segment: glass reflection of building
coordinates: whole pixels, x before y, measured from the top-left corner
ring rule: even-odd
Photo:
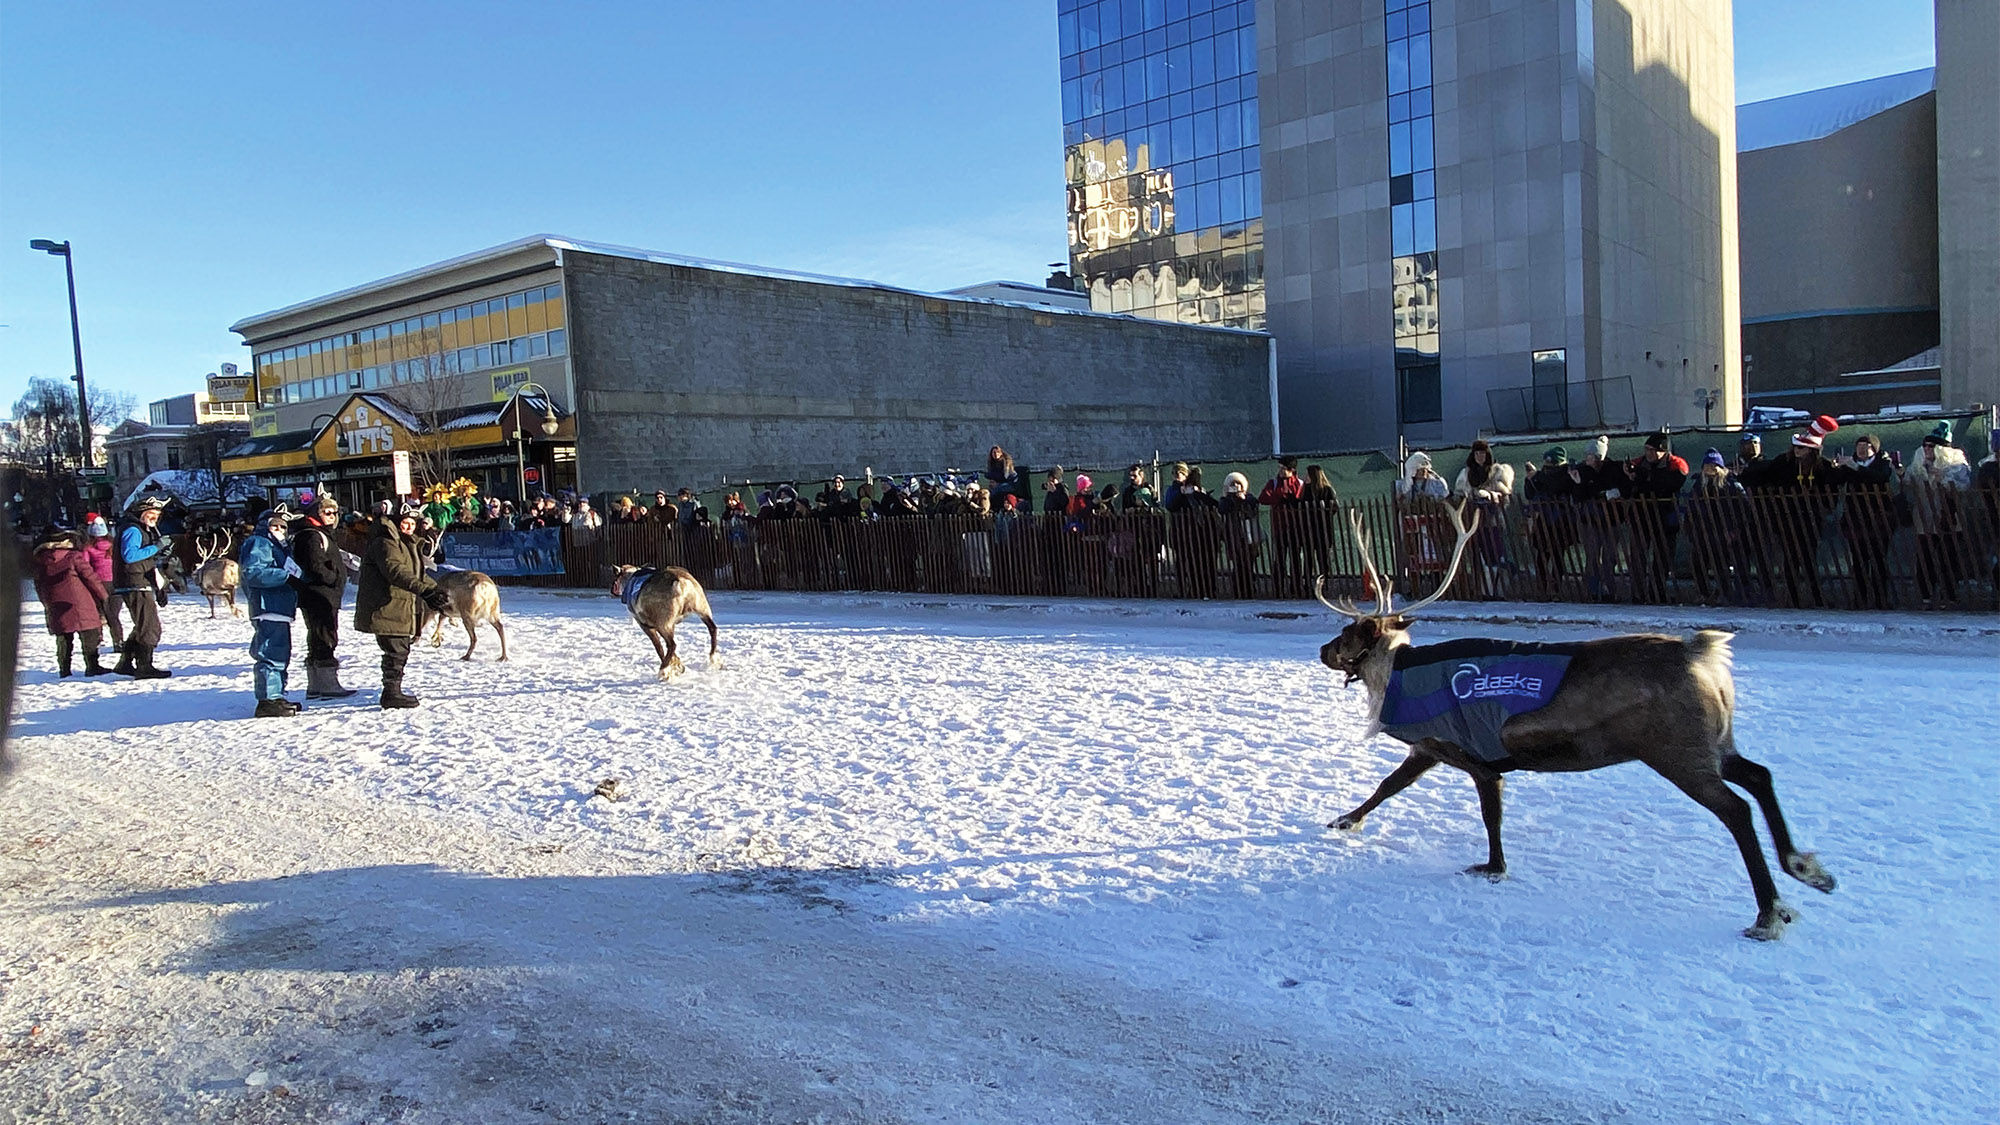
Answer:
[[[1415,424],[1440,422],[1443,410],[1439,345],[1438,269],[1430,23],[1430,5],[1422,0],[1384,0],[1388,23],[1386,35],[1394,337],[1400,423]]]
[[[1254,0],[1058,0],[1071,274],[1087,285],[1093,309],[1181,322],[1262,328],[1265,316]]]

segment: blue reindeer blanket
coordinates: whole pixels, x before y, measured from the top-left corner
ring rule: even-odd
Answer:
[[[1384,731],[1410,743],[1432,737],[1458,745],[1497,773],[1516,768],[1500,739],[1500,729],[1509,717],[1546,707],[1559,688],[1577,646],[1478,639],[1469,639],[1424,646],[1407,646],[1397,649],[1380,715]]]
[[[646,585],[657,573],[657,568],[645,567],[633,571],[626,577],[620,600],[629,611],[633,611],[641,593]]]

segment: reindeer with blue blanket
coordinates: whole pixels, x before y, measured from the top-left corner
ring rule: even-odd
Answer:
[[[616,568],[610,589],[620,600],[654,646],[660,661],[659,679],[666,681],[686,670],[676,652],[675,627],[689,613],[696,615],[706,624],[710,639],[708,662],[710,669],[719,667],[717,656],[717,629],[703,588],[690,572],[680,567],[642,568],[627,565]]]
[[[1373,565],[1366,533],[1355,512],[1349,516],[1368,582],[1380,600],[1369,612],[1325,596],[1323,575],[1315,589],[1321,604],[1353,621],[1320,651],[1323,664],[1366,685],[1375,733],[1379,730],[1411,746],[1410,754],[1363,803],[1328,826],[1356,830],[1376,808],[1440,762],[1468,772],[1475,782],[1489,846],[1488,861],[1466,870],[1498,881],[1507,871],[1501,843],[1502,775],[1508,771],[1581,772],[1635,760],[1649,766],[1719,818],[1737,843],[1753,886],[1759,914],[1745,937],[1775,940],[1797,913],[1781,900],[1759,843],[1748,803],[1729,788],[1737,784],[1756,798],[1785,873],[1824,893],[1836,883],[1812,854],[1795,850],[1767,768],[1739,755],[1733,737],[1734,691],[1729,633],[1704,630],[1692,636],[1632,635],[1568,644],[1521,644],[1480,638],[1414,647],[1408,633],[1416,612],[1439,600],[1450,586],[1479,522],[1476,513],[1468,527],[1461,510],[1447,508],[1458,539],[1444,576],[1433,594],[1397,611],[1390,586]]]

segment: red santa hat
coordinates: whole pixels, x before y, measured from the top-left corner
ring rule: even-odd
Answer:
[[[1812,420],[1805,431],[1793,435],[1791,442],[1794,447],[1821,449],[1823,438],[1839,428],[1839,423],[1830,415],[1820,415]]]

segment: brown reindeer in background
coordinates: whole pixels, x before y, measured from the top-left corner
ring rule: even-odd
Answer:
[[[233,534],[226,527],[196,534],[194,543],[199,561],[193,575],[195,583],[208,601],[213,619],[216,615],[217,598],[225,600],[233,617],[243,614],[236,602],[235,594],[240,578],[240,566],[231,553],[234,542]]]
[[[1368,580],[1380,599],[1365,613],[1349,601],[1328,601],[1322,576],[1316,588],[1320,603],[1353,621],[1320,650],[1323,664],[1367,685],[1373,732],[1383,730],[1412,746],[1409,755],[1363,803],[1328,826],[1355,830],[1373,810],[1440,762],[1472,774],[1490,846],[1488,861],[1467,870],[1497,880],[1507,872],[1501,842],[1502,772],[1515,769],[1538,772],[1586,771],[1635,760],[1646,764],[1720,819],[1739,846],[1755,895],[1759,914],[1744,936],[1762,940],[1776,939],[1797,914],[1781,900],[1759,843],[1748,804],[1729,787],[1739,785],[1758,801],[1784,871],[1815,889],[1831,893],[1836,883],[1812,854],[1795,850],[1767,769],[1739,755],[1733,737],[1734,694],[1729,633],[1703,630],[1691,638],[1661,635],[1630,635],[1564,645],[1480,644],[1544,659],[1567,659],[1566,669],[1547,704],[1506,717],[1498,728],[1499,756],[1484,756],[1447,739],[1406,737],[1384,721],[1393,673],[1420,666],[1427,652],[1447,658],[1472,648],[1464,642],[1413,649],[1408,632],[1415,613],[1441,598],[1456,575],[1479,518],[1466,525],[1460,510],[1447,508],[1458,539],[1444,577],[1434,593],[1397,612],[1391,587],[1373,565],[1365,530],[1353,512],[1349,516]],[[1474,694],[1478,660],[1468,660],[1449,683],[1449,694],[1461,699]]]

